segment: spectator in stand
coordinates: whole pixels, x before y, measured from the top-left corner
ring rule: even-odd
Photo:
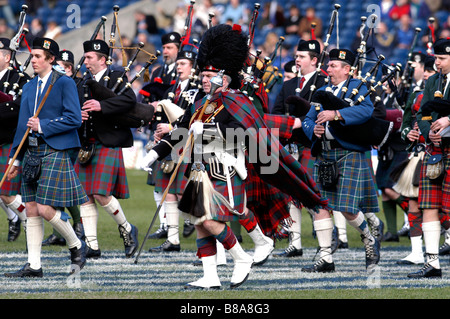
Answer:
[[[52,20],[48,22],[47,25],[46,31],[44,35],[45,38],[49,38],[55,40],[56,40],[61,36],[62,32],[62,28],[58,25],[56,21]]]
[[[380,17],[380,21],[386,21],[390,19],[389,14],[391,10],[394,5],[394,1],[392,0],[381,0],[381,6],[380,4],[381,10]]]
[[[396,35],[390,32],[385,22],[381,21],[375,31],[375,35],[373,38],[373,46],[375,51],[378,55],[380,54],[384,55],[387,59],[392,56],[397,43]],[[369,44],[372,44],[372,41],[369,41]]]
[[[401,19],[402,16],[411,14],[411,6],[409,2],[409,0],[397,0],[389,12],[389,16],[392,20],[396,21]]]
[[[221,16],[221,23],[227,23],[227,21],[231,19],[232,23],[235,24],[241,24],[247,20],[247,18],[245,15],[245,5],[240,3],[240,0],[230,0],[230,2],[226,5],[224,10]]]
[[[314,22],[316,25],[315,30],[315,34],[317,38],[318,38],[322,36],[322,29],[323,23],[321,19],[315,15],[315,11],[314,7],[310,7],[306,9],[306,11],[305,16],[300,20],[298,33],[300,37],[301,36],[305,33],[311,33],[311,24]]]
[[[13,29],[9,27],[6,20],[2,18],[0,18],[0,35],[5,38],[12,39],[12,38],[15,34]]]
[[[430,9],[427,3],[423,0],[411,0],[410,7],[410,16],[412,17],[413,21],[422,20],[427,20],[432,14]]]
[[[294,4],[292,4],[289,9],[289,14],[286,20],[285,27],[285,34],[288,35],[298,35],[300,21],[302,17],[301,13],[298,7]]]
[[[399,25],[396,29],[397,38],[398,42],[397,47],[399,49],[405,50],[409,50],[413,41],[414,35],[414,29],[412,25],[411,18],[410,16],[405,14],[400,17],[399,21]]]
[[[136,27],[135,38],[139,35],[137,34],[144,32],[148,34],[146,35],[158,34],[158,29],[157,22],[154,16],[152,15],[146,15],[142,10],[139,10],[135,11],[134,15],[136,22]]]
[[[33,43],[33,39],[36,37],[43,37],[46,31],[42,22],[39,18],[33,18],[29,27],[27,26],[29,30],[25,37],[26,41],[31,45]]]

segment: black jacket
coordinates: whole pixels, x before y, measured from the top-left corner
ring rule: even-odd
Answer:
[[[8,81],[10,84],[6,93],[10,91],[15,83],[19,80],[19,88],[15,90],[16,95],[16,99],[12,101],[0,103],[0,144],[5,144],[12,143],[16,130],[18,121],[21,99],[21,94],[18,93],[22,88],[24,84],[26,84],[30,78],[25,72],[23,77],[21,79],[17,70],[13,69],[10,73]],[[0,90],[3,90],[4,84],[6,80],[6,72],[0,81]]]
[[[133,144],[133,136],[130,128],[121,126],[119,122],[114,122],[107,116],[124,113],[132,108],[136,102],[136,97],[134,91],[129,87],[122,95],[100,100],[101,112],[92,112],[89,120],[84,122],[79,130],[80,139],[82,143],[93,137],[106,147],[131,147]],[[110,72],[110,78],[107,87],[111,89],[115,84],[121,75],[123,70],[117,69]],[[78,92],[81,106],[85,103],[83,81],[78,87]],[[124,80],[115,92],[119,92],[126,84],[128,80],[125,76]],[[98,83],[104,84],[103,77]],[[89,91],[89,99],[93,98]],[[89,79],[88,77],[85,81]]]

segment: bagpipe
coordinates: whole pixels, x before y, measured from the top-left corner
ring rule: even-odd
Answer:
[[[123,127],[136,128],[140,128],[147,124],[152,120],[154,113],[154,109],[152,105],[136,102],[127,112],[117,115],[108,115],[108,117],[112,123],[115,123]],[[96,81],[92,79],[85,80],[85,85],[89,88],[92,98],[99,101],[122,95],[126,90],[131,89],[133,83],[142,76],[142,73],[146,71],[154,62],[158,58],[153,54],[143,67],[136,73],[134,77],[123,86],[117,93],[111,89],[101,85]],[[122,74],[122,81],[123,83],[126,74]]]
[[[338,17],[338,10],[342,7],[338,4],[334,4],[334,9],[332,13],[328,29],[326,35],[324,43],[324,47],[319,56],[316,71],[313,76],[312,84],[310,87],[310,93],[308,97],[308,102],[312,101],[313,94],[314,94],[317,88],[317,82],[319,74],[322,72],[322,67],[324,66],[325,60],[328,54],[327,50],[329,45],[329,43],[335,24]]]
[[[438,114],[438,118],[450,115],[450,101],[443,99],[443,88],[444,90],[443,84],[445,75],[443,75],[442,68],[439,72],[437,82],[437,87],[434,93],[434,98],[426,102],[421,106],[422,120],[427,121],[432,121],[432,113],[434,112]]]
[[[411,92],[412,83],[414,79],[413,74],[414,76],[414,67],[412,67],[413,59],[413,53],[417,44],[420,32],[422,31],[421,28],[415,28],[415,32],[412,44],[408,54],[407,60],[401,76],[401,82],[398,88],[399,96],[398,100],[400,104],[404,105],[406,102]]]
[[[357,125],[351,125],[345,126],[336,120],[328,123],[338,137],[356,144],[363,145],[372,145],[381,147],[387,140],[393,128],[394,123],[390,121],[378,118],[372,116],[369,120],[364,123]],[[318,91],[314,94],[311,105],[320,110],[321,105],[324,110],[339,110],[347,107],[351,107],[361,103],[372,94],[376,92],[383,84],[391,79],[399,69],[397,65],[396,68],[388,67],[388,73],[378,81],[375,85],[371,85],[366,94],[361,94],[354,100],[343,99],[334,95],[332,92],[326,90]],[[322,143],[315,143],[311,151],[312,155],[315,156],[321,151]],[[375,79],[373,74],[371,83]]]
[[[89,40],[91,41],[95,39],[96,39],[99,32],[102,27],[105,28],[105,23],[107,19],[105,16],[102,16]],[[84,55],[83,55],[76,66],[74,71],[71,77],[75,80],[79,71],[81,70],[83,64],[85,59]],[[80,79],[84,78],[88,74],[87,70]],[[75,84],[79,85],[82,81],[79,81]]]
[[[100,101],[117,96],[121,95],[127,90],[131,89],[134,82],[142,77],[148,81],[148,69],[157,59],[160,54],[159,50],[155,55],[144,50],[144,43],[139,43],[137,47],[114,46],[115,42],[115,34],[117,29],[120,38],[120,31],[118,27],[118,16],[119,6],[115,5],[113,8],[114,14],[113,22],[111,28],[109,50],[109,55],[107,61],[107,70],[103,79],[105,84],[101,85],[96,81],[92,79],[88,79],[89,73],[88,71],[85,72],[82,79],[78,84],[83,83],[85,91],[89,90],[93,99]],[[154,110],[153,106],[144,103],[136,102],[129,110],[121,114],[115,115],[108,115],[108,119],[113,123],[122,127],[136,128],[140,128],[149,123],[152,119],[154,114]],[[124,53],[127,50],[135,50],[127,64],[126,59],[126,55],[123,54],[123,60],[124,68],[111,89],[106,86],[111,79],[110,75],[112,63],[112,53],[114,49],[120,49]],[[131,80],[127,80],[127,74],[141,52],[148,54],[148,60],[134,76]],[[106,17],[102,17],[90,39],[92,40],[96,38],[101,27],[105,25]],[[80,69],[85,57],[83,57],[77,66],[76,70]],[[75,78],[77,71],[73,75]]]
[[[26,20],[26,12],[29,6],[25,5],[22,5],[22,11],[20,12],[17,32],[14,37],[10,40],[10,44],[8,49],[11,50],[11,54],[4,81],[2,91],[0,91],[0,103],[7,102],[14,100],[15,95],[21,95],[21,90],[17,91],[19,88],[19,83],[22,78],[25,77],[24,68],[20,66],[16,59],[16,55],[22,41],[24,40],[25,36],[29,31],[28,29],[24,27]],[[10,82],[12,71],[17,69],[19,76],[15,83],[11,84]],[[30,63],[31,55],[30,55],[26,63],[26,67]],[[15,66],[19,65],[19,67]]]

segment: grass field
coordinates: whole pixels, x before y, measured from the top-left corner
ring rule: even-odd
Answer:
[[[233,262],[228,254],[228,265],[218,268],[223,287],[220,291],[187,291],[183,289],[184,284],[202,276],[202,269],[191,264],[196,258],[195,234],[186,239],[181,236],[182,253],[150,254],[148,248],[161,244],[164,240],[147,240],[138,263],[124,257],[123,244],[114,221],[100,208],[99,225],[99,241],[103,256],[98,260],[90,260],[75,283],[69,283],[67,274],[69,263],[67,247],[44,247],[42,254],[44,279],[8,279],[1,276],[0,299],[23,299],[151,299],[158,300],[176,299],[180,300],[213,299],[279,300],[304,299],[448,299],[450,294],[449,257],[441,258],[443,278],[438,280],[407,280],[406,274],[421,267],[415,266],[401,267],[396,265],[395,261],[407,255],[410,250],[408,237],[401,237],[400,243],[382,243],[381,263],[374,273],[368,274],[364,266],[364,250],[358,234],[354,229],[348,226],[349,248],[335,252],[336,273],[332,274],[309,274],[300,272],[300,268],[313,262],[317,244],[316,240],[312,237],[311,220],[307,212],[302,217],[302,243],[305,251],[302,257],[283,259],[272,257],[262,267],[254,267],[248,281],[236,290],[228,290]],[[142,241],[156,209],[153,198],[153,187],[146,185],[146,172],[128,169],[131,198],[121,202],[128,220],[139,228],[139,240]],[[15,243],[6,242],[7,226],[6,217],[0,229],[0,274],[19,269],[27,260],[25,249],[25,237],[23,233]],[[252,254],[253,247],[251,240],[243,229],[243,247]],[[287,239],[276,243],[275,253],[287,248]],[[398,212],[398,227],[403,223],[403,213]],[[45,237],[52,231],[46,222]],[[380,218],[385,219],[381,212]]]

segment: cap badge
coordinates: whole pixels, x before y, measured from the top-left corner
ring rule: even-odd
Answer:
[[[43,48],[48,50],[49,48],[50,50],[50,45],[51,45],[50,41],[46,40],[44,40],[43,47]]]

